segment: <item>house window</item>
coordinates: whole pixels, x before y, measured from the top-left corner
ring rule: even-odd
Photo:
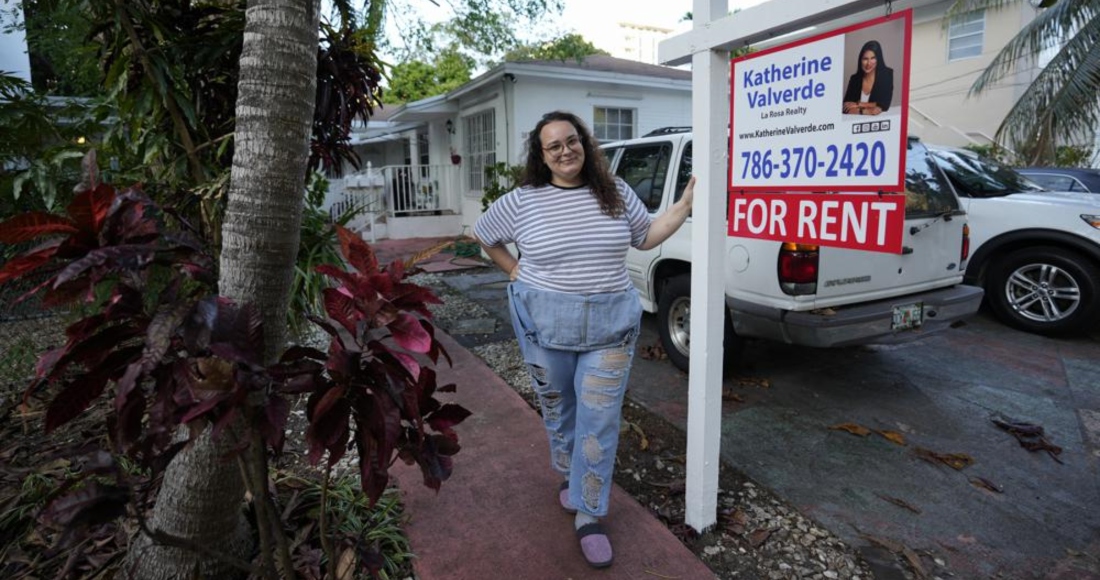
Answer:
[[[485,169],[496,163],[495,114],[495,110],[490,109],[480,113],[463,118],[465,132],[467,184],[470,191],[483,191],[485,179]]]
[[[635,111],[631,109],[626,109],[602,107],[595,107],[594,112],[594,118],[593,129],[596,139],[602,142],[615,141],[634,138],[634,131]]]
[[[951,61],[981,56],[984,34],[984,10],[977,10],[954,17],[950,22],[948,34],[948,61]]]

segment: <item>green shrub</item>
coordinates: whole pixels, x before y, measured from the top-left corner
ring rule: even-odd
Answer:
[[[307,188],[301,226],[301,239],[296,264],[291,296],[291,307],[288,311],[288,324],[292,334],[298,337],[309,324],[306,316],[323,312],[322,303],[322,292],[330,283],[327,277],[315,271],[320,264],[344,265],[334,225],[345,226],[362,211],[362,207],[350,207],[334,220],[322,207],[329,182],[320,173],[313,173]]]
[[[503,162],[499,162],[485,168],[485,184],[483,188],[482,205],[482,212],[486,211],[494,201],[517,186],[521,178],[524,169],[523,165],[509,165]]]

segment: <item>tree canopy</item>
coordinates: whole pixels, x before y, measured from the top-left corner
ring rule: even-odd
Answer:
[[[31,64],[32,82],[36,90],[54,92],[68,96],[87,97],[96,95],[100,89],[100,77],[96,57],[97,48],[89,38],[93,24],[85,11],[71,10],[66,0],[22,0],[28,53]]]
[[[471,79],[472,70],[476,64],[474,59],[459,51],[457,47],[452,45],[438,53],[429,61],[417,60],[410,60],[396,64],[391,68],[389,88],[383,93],[384,103],[401,103],[414,101],[448,92],[460,86]]]
[[[456,0],[448,4],[452,12],[449,18],[441,22],[431,22],[420,18],[412,0],[388,0],[396,4],[386,13],[400,33],[401,43],[393,47],[399,60],[426,60],[417,56],[426,52],[433,53],[444,47],[455,45],[482,65],[499,59],[503,54],[519,46],[523,41],[522,35],[545,29],[546,16],[559,15],[563,8],[562,0]],[[429,0],[435,5],[431,10],[438,12],[438,4],[433,0]]]
[[[504,60],[511,62],[530,60],[558,60],[562,61],[573,60],[580,61],[591,55],[610,55],[607,51],[598,48],[578,34],[570,33],[545,42],[524,44],[512,50],[505,54]]]
[[[393,65],[389,77],[389,87],[384,93],[384,103],[401,103],[414,101],[446,93],[469,81],[477,65],[477,60],[465,52],[458,38],[453,36],[451,44],[436,53],[430,60],[412,59]],[[596,47],[578,34],[567,34],[551,40],[521,44],[504,54],[502,59],[507,62],[538,60],[580,60],[589,55],[609,53]],[[490,65],[500,64],[489,61]]]

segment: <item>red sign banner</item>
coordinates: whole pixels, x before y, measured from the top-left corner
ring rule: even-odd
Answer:
[[[728,235],[732,236],[808,244],[822,245],[888,253],[901,253],[904,222],[905,196],[898,194],[875,194],[748,193],[729,195]]]

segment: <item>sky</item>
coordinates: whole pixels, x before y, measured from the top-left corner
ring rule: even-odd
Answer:
[[[30,76],[29,62],[26,52],[25,37],[21,31],[7,33],[3,30],[13,23],[13,18],[18,17],[21,22],[22,13],[13,10],[14,5],[12,0],[1,0],[0,5],[0,71],[15,75],[29,82]]]
[[[560,24],[567,31],[573,29],[598,47],[607,49],[617,38],[617,23],[624,22],[668,28],[683,32],[691,29],[691,23],[680,21],[685,14],[692,11],[693,5],[692,0],[564,0],[565,7]],[[729,10],[743,9],[760,3],[765,0],[728,0]]]
[[[564,8],[562,15],[546,21],[538,31],[540,36],[558,36],[572,32],[580,33],[584,38],[598,47],[610,51],[621,38],[617,24],[623,22],[667,28],[679,31],[689,31],[692,23],[680,21],[693,7],[693,0],[563,0]],[[426,20],[436,20],[446,13],[430,0],[406,0],[405,7]],[[761,3],[766,0],[728,0],[729,10],[744,9]],[[398,36],[391,21],[390,37]],[[323,10],[328,11],[328,0],[323,0]]]

